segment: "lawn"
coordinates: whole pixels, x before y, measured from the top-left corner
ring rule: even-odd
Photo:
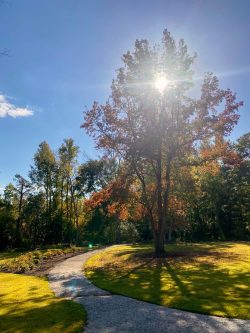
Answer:
[[[70,333],[75,333],[82,332],[86,319],[86,314],[82,306],[74,302],[55,297],[53,293],[50,289],[46,279],[30,276],[21,275],[6,273],[0,273],[0,332],[9,333],[55,333],[59,332]]]
[[[250,276],[249,272],[250,262],[250,243],[227,243],[178,244],[166,246],[167,258],[161,259],[154,258],[152,245],[121,245],[110,248],[90,258],[85,265],[86,275],[95,285],[115,293],[173,308],[226,317],[250,319]]]

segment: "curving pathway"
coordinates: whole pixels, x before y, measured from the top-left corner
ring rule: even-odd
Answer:
[[[230,319],[191,313],[173,309],[132,299],[127,297],[110,294],[109,292],[100,289],[95,286],[83,275],[82,268],[83,265],[89,257],[102,250],[96,250],[70,258],[58,264],[50,271],[49,278],[50,286],[57,296],[73,299],[84,306],[88,314],[88,323],[85,329],[85,333],[157,333],[161,332],[178,333],[244,333],[250,332],[250,320],[246,321],[237,319]]]

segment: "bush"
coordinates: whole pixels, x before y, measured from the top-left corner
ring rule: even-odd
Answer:
[[[58,248],[43,250],[38,250],[30,251],[15,258],[7,259],[0,261],[0,271],[6,272],[17,273],[21,273],[32,270],[41,265],[44,260],[48,260],[56,256],[65,254],[78,252],[83,250],[83,248],[78,247],[74,247],[62,248]]]

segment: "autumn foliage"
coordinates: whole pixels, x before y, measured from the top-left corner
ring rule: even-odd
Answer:
[[[238,109],[244,103],[237,101],[235,94],[229,89],[221,89],[217,77],[210,73],[206,73],[200,88],[201,92],[199,98],[191,98],[189,92],[194,83],[192,66],[196,56],[188,53],[187,46],[183,40],[176,42],[169,32],[165,30],[160,44],[154,47],[150,46],[147,40],[136,40],[134,52],[127,52],[122,58],[124,66],[118,69],[116,78],[112,82],[111,95],[105,104],[94,103],[92,108],[86,111],[82,127],[95,139],[96,147],[116,155],[123,163],[127,170],[136,177],[140,184],[142,202],[151,221],[157,257],[164,254],[164,241],[166,230],[171,224],[171,201],[170,197],[173,172],[173,167],[180,168],[184,165],[200,165],[209,161],[226,158],[228,151],[227,144],[223,138],[229,135],[239,118]],[[169,84],[161,95],[155,88],[154,83],[157,75],[161,75],[167,78]]]

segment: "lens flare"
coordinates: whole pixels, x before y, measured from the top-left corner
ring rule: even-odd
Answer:
[[[168,80],[163,76],[160,76],[156,78],[154,84],[155,87],[162,95],[163,93],[166,88],[168,84]]]

